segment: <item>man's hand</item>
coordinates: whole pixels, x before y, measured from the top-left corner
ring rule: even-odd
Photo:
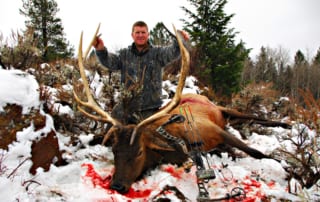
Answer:
[[[183,30],[178,30],[178,31],[181,35],[185,41],[189,41],[189,37],[188,33]]]
[[[100,38],[101,34],[100,34],[96,36],[96,40],[92,43],[92,46],[97,50],[104,50],[105,47],[104,44],[103,40]]]

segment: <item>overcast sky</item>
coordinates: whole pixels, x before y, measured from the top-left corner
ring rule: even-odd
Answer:
[[[229,0],[225,8],[226,13],[235,15],[232,19],[230,26],[238,32],[237,39],[241,39],[246,43],[246,47],[253,49],[251,55],[253,57],[259,52],[261,46],[267,46],[271,48],[277,48],[281,47],[288,51],[291,57],[299,49],[303,51],[307,57],[313,57],[320,46],[320,11],[320,0]],[[132,23],[138,20],[145,20],[151,29],[156,23],[161,21],[172,30],[172,23],[179,29],[182,25],[181,20],[185,15],[180,6],[190,7],[187,0],[164,0],[160,1],[144,0],[119,0],[115,1],[97,0],[56,0],[60,10],[57,17],[61,17],[67,40],[77,48],[81,30],[84,31],[84,48],[91,38],[98,24],[101,23],[101,33],[107,47],[114,50],[127,46],[132,42],[130,34]],[[16,30],[24,28],[24,22],[25,18],[19,14],[19,10],[22,6],[22,0],[0,0],[1,4],[0,19],[0,30],[4,36],[8,36],[11,30]]]

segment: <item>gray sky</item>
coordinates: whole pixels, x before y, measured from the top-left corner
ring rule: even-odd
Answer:
[[[261,46],[267,46],[271,48],[282,48],[288,51],[291,58],[298,49],[303,51],[307,57],[313,57],[320,46],[320,15],[319,11],[320,5],[320,0],[229,0],[225,8],[226,13],[235,15],[232,19],[230,26],[238,32],[237,39],[241,39],[246,43],[246,47],[253,49],[251,55],[253,58],[259,52]],[[84,1],[82,0],[56,0],[60,10],[58,15],[62,20],[67,39],[77,48],[81,30],[84,31],[84,48],[91,38],[98,24],[101,23],[101,27],[100,31],[107,47],[114,50],[127,46],[132,42],[130,34],[132,23],[138,20],[145,20],[151,29],[156,23],[162,21],[171,29],[173,23],[178,29],[183,26],[180,20],[185,14],[180,7],[183,6],[190,8],[187,0],[164,0],[160,1],[144,0],[119,0],[115,1],[97,0]],[[0,0],[1,4],[0,19],[0,31],[4,36],[8,36],[12,30],[16,30],[24,28],[24,22],[25,18],[19,14],[19,10],[22,6],[21,0]]]

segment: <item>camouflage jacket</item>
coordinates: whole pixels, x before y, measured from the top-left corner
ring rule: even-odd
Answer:
[[[140,111],[152,109],[160,107],[162,103],[161,99],[162,91],[162,72],[164,67],[172,61],[180,56],[180,52],[178,44],[175,39],[174,42],[169,46],[158,47],[149,44],[148,48],[140,52],[136,48],[134,44],[125,49],[121,49],[118,54],[110,53],[107,49],[96,52],[98,59],[102,65],[112,71],[118,70],[121,71],[121,81],[127,89],[133,84],[140,81],[143,85],[139,95],[134,97],[134,111]]]

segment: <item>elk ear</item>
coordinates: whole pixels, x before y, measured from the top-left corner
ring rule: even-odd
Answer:
[[[148,135],[147,139],[146,137],[145,139],[147,147],[149,147],[151,149],[163,150],[168,151],[175,151],[175,148],[173,147],[167,142],[163,140],[159,137],[158,136],[153,134],[154,135]]]

